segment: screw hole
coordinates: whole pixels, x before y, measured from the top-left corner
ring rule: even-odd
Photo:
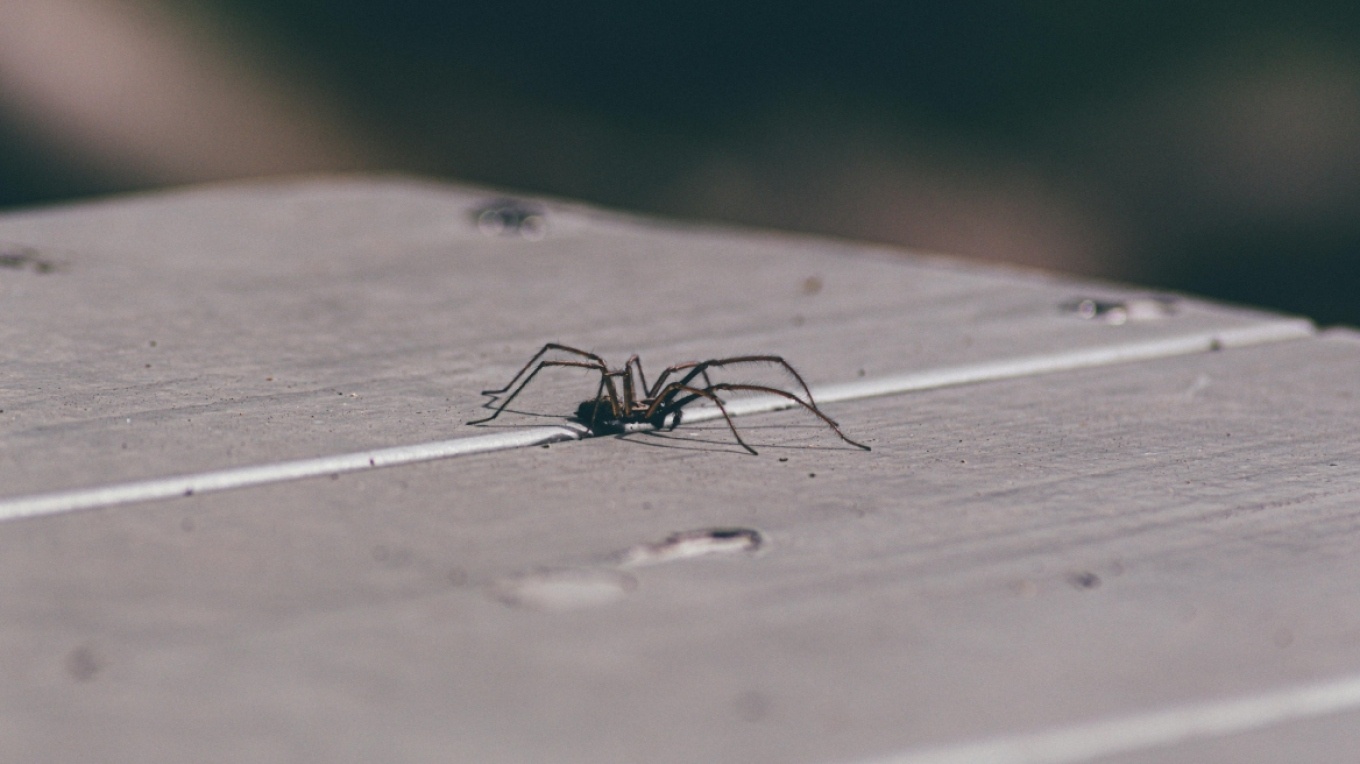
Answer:
[[[649,565],[716,554],[753,553],[765,545],[765,539],[761,533],[753,529],[741,527],[718,527],[676,533],[659,542],[639,545],[628,550],[623,557],[623,564],[627,566]]]

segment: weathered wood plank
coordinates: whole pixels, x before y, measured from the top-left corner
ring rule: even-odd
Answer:
[[[977,741],[1001,740],[1360,677],[1360,508],[1360,437],[1355,436],[1360,339],[1346,331],[1312,339],[837,404],[830,411],[874,452],[846,449],[817,425],[788,412],[741,420],[760,457],[745,456],[719,424],[516,451],[0,526],[0,705],[0,749],[14,759],[222,759],[568,761],[934,761]],[[1194,761],[1204,750],[1234,761],[1349,755],[1353,714],[1289,724],[1319,738],[1251,732],[1159,751],[1154,760]],[[768,542],[760,550],[628,566],[675,532],[716,527],[757,529]]]
[[[1085,295],[1118,300],[1138,290],[912,256],[883,249],[775,234],[677,227],[566,205],[547,205],[548,233],[542,240],[482,234],[475,217],[493,195],[419,182],[358,180],[231,185],[0,218],[0,245],[33,263],[0,271],[0,498],[445,439],[480,432],[461,423],[484,412],[478,390],[501,384],[531,352],[548,339],[583,345],[617,359],[639,351],[653,367],[676,361],[754,351],[786,354],[814,384],[978,368],[1018,359],[1020,374],[1077,354],[1096,359],[1201,350],[1214,341],[1232,344],[1305,336],[1307,322],[1185,300],[1171,319],[1114,324],[1080,319],[1059,307]]]

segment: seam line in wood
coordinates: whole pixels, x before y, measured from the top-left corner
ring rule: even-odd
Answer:
[[[925,749],[861,761],[860,764],[1076,764],[1126,753],[1248,732],[1273,725],[1360,709],[1360,675],[1350,677],[1237,698],[1190,704],[1149,712],[998,738]]]
[[[0,499],[0,522],[146,501],[159,500],[376,468],[395,466],[579,439],[589,434],[583,425],[563,424],[374,450],[112,484],[103,486]],[[1274,322],[1227,330],[928,370],[818,386],[812,390],[818,404],[863,399],[933,389],[1199,353],[1217,349],[1314,337],[1314,324],[1304,319],[1287,319]],[[728,402],[727,409],[732,416],[778,411],[797,405],[779,396],[760,396]],[[685,422],[707,421],[722,416],[712,405],[686,408]]]
[[[1179,356],[1266,343],[1310,338],[1316,336],[1315,326],[1307,319],[1286,319],[1281,321],[1229,330],[1164,338],[1136,343],[1097,347],[881,376],[848,382],[826,384],[812,388],[817,404],[865,399],[956,386]],[[772,395],[734,401],[725,405],[729,414],[740,415],[787,409],[797,405]],[[686,408],[684,422],[695,422],[721,418],[721,412],[709,403]]]
[[[321,476],[401,465],[578,439],[587,434],[584,427],[564,425],[532,428],[412,445],[235,468],[162,478],[154,478],[91,488],[41,494],[0,501],[0,521],[93,509],[122,504],[179,497]]]

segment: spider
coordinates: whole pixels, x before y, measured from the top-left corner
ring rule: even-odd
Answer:
[[[739,434],[718,392],[753,391],[787,398],[821,419],[845,442],[867,451],[870,447],[850,439],[839,429],[838,424],[818,408],[805,381],[782,357],[773,355],[750,355],[682,363],[665,368],[652,385],[648,385],[638,355],[631,355],[621,368],[610,368],[599,355],[557,343],[547,343],[500,389],[482,391],[482,395],[497,396],[509,392],[490,416],[467,423],[479,424],[496,419],[539,372],[548,367],[574,367],[599,371],[601,378],[594,397],[579,404],[572,419],[588,427],[592,434],[622,434],[646,429],[673,430],[681,423],[684,406],[702,398],[713,402],[725,420],[738,444],[753,455],[758,453]],[[712,383],[709,370],[740,364],[775,364],[783,367],[798,383],[807,400],[791,392],[766,385],[738,383]],[[576,356],[578,360],[539,360],[550,351],[558,351]]]

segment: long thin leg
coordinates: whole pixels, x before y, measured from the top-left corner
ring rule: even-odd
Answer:
[[[624,368],[629,370],[630,366],[636,370],[638,385],[645,395],[650,393],[641,365],[639,356],[634,353],[625,364]]]
[[[683,417],[683,406],[694,400],[695,396],[691,395],[679,403],[673,406],[673,414],[670,418],[670,422],[668,430],[673,431],[680,425]],[[706,371],[700,370],[700,376],[704,383],[704,389],[712,389],[713,383]],[[652,409],[656,409],[655,402],[659,400],[664,400],[664,394],[661,398],[655,399]]]
[[[605,386],[607,390],[612,414],[616,419],[623,418],[627,411],[620,403],[620,394],[613,381],[613,377],[618,376],[624,376],[619,372],[613,372],[605,370],[602,375],[602,382]],[[625,378],[625,385],[630,384]],[[597,393],[597,400],[600,398]],[[596,411],[598,414],[598,405]]]
[[[800,399],[795,395],[786,391],[766,386],[749,384],[719,383],[703,389],[709,392],[720,390],[734,391],[745,390],[765,393],[783,397],[793,401],[821,419],[843,440],[849,444],[867,451],[873,450],[868,446],[857,442],[847,437],[839,428],[836,422],[828,417],[815,406]],[[669,397],[671,401],[665,407],[675,410],[677,415],[682,407],[697,398],[693,391],[698,389],[672,382],[654,404],[653,409],[659,408],[662,401]],[[675,393],[682,391],[688,393],[684,398],[676,399]],[[709,394],[701,397],[715,399]],[[722,412],[725,417],[729,417],[725,409]],[[649,416],[654,412],[648,411]],[[728,418],[729,426],[732,421]]]
[[[713,401],[723,416],[737,442],[746,450],[753,455],[758,455],[758,452],[743,440],[738,432],[721,399],[710,390],[692,387],[678,383],[673,383],[671,387],[678,392],[684,392],[696,397],[703,397]]]
[[[590,422],[586,425],[589,432],[593,433],[599,416],[599,402],[605,390],[606,383],[609,378],[607,374],[602,374],[601,379],[594,397],[595,405],[592,410]]]
[[[605,379],[608,379],[608,368],[602,363],[591,363],[575,361],[554,360],[540,362],[524,379],[509,396],[499,403],[495,410],[490,416],[480,419],[467,422],[467,424],[479,424],[495,419],[522,391],[541,370],[548,367],[574,367],[585,368],[600,371]],[[498,393],[494,392],[483,393],[490,396]],[[609,386],[612,394],[613,386],[611,382]]]
[[[661,409],[669,409],[670,423],[666,430],[672,431],[679,427],[684,405],[696,398],[696,396],[688,397],[678,405],[670,405],[665,402],[666,398],[675,396],[679,382],[673,382],[663,390],[661,396],[647,398],[651,403],[643,414],[647,420]],[[703,390],[713,386],[713,379],[709,379],[709,372],[699,369],[699,378],[703,380]],[[670,367],[668,371],[674,371],[676,367]],[[681,368],[691,364],[680,364]],[[649,389],[649,396],[655,391]],[[662,417],[663,421],[667,417]]]
[[[550,350],[559,350],[575,354],[590,359],[598,364],[602,368],[606,367],[605,361],[599,356],[573,347],[555,343],[547,343],[536,353],[527,362],[504,387],[499,389],[482,391],[482,395],[496,395],[507,392],[532,365]]]
[[[658,401],[662,397],[658,392],[665,389],[665,381],[672,373],[687,372],[677,381],[683,385],[691,385],[696,376],[703,375],[706,383],[708,383],[707,370],[716,367],[722,367],[742,363],[773,363],[781,366],[796,380],[807,397],[806,402],[812,406],[816,405],[808,385],[799,373],[786,361],[781,356],[769,355],[753,355],[678,364],[664,370],[648,393],[648,397]]]
[[[657,392],[664,388],[667,379],[674,373],[693,368],[705,362],[693,361],[674,365],[663,370],[652,387],[647,389],[647,397],[653,400],[658,400]]]

